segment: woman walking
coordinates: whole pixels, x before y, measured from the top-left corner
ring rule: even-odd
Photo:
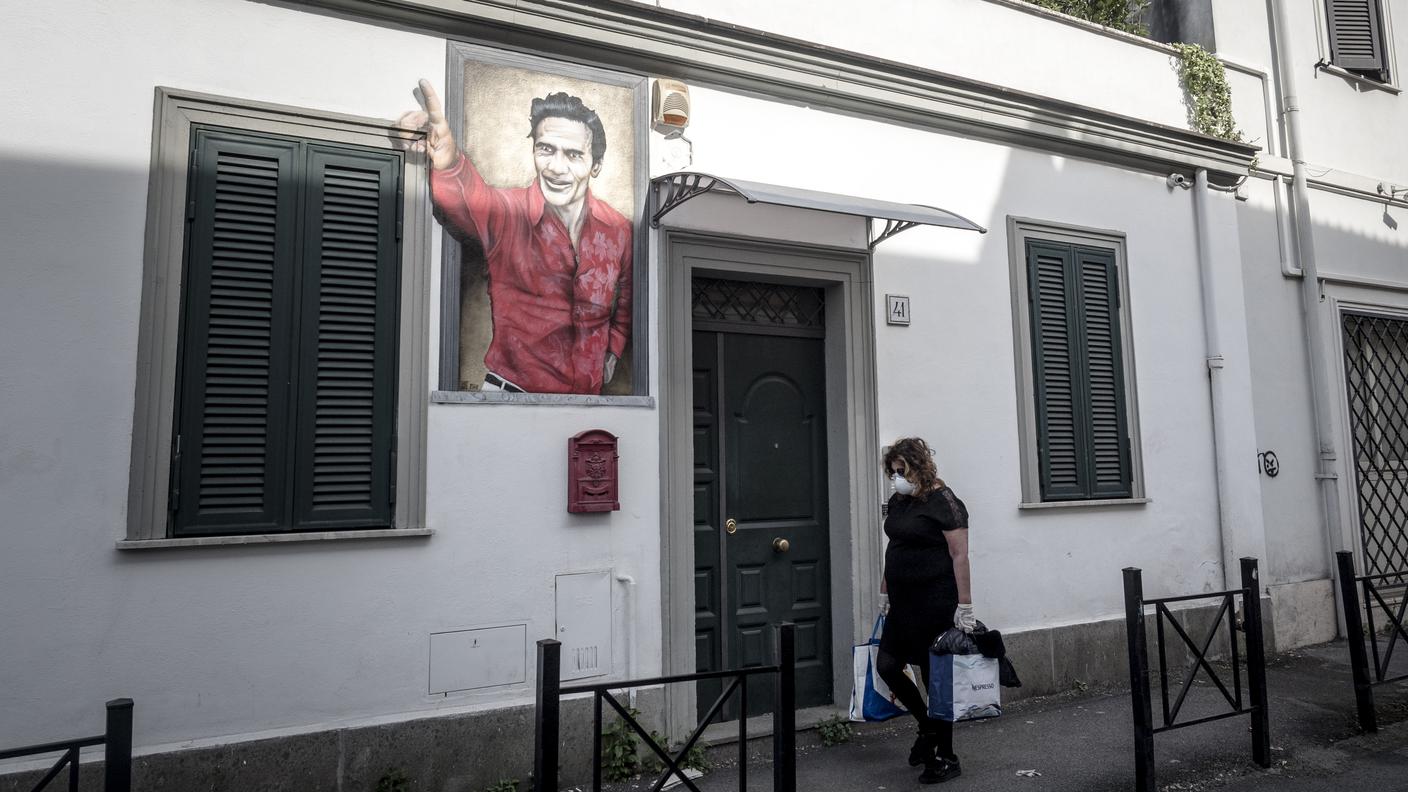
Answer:
[[[876,661],[877,672],[917,721],[919,734],[909,755],[910,766],[925,765],[919,781],[927,784],[951,780],[962,774],[959,761],[953,750],[951,722],[930,718],[919,690],[904,673],[904,666],[912,664],[921,668],[926,688],[929,680],[928,648],[936,637],[955,626],[970,633],[976,625],[971,596],[968,554],[968,517],[966,507],[938,476],[931,447],[921,438],[903,438],[884,452],[883,465],[896,493],[890,498],[884,530],[889,540],[881,586],[882,608],[887,614]]]

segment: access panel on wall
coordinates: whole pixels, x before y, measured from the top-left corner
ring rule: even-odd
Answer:
[[[642,78],[452,43],[445,92],[423,79],[417,92],[422,109],[405,114],[402,125],[426,128],[426,159],[435,214],[446,232],[442,286],[441,388],[507,394],[631,394],[643,391],[644,378],[636,360],[644,314],[635,288],[643,244],[636,227],[644,194],[645,82]]]

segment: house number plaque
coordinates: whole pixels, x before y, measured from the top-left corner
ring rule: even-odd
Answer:
[[[894,295],[886,294],[887,309],[886,318],[887,324],[906,326],[910,324],[911,315],[910,310],[910,298],[905,295]]]

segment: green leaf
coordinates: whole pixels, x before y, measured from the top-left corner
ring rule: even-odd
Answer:
[[[1190,125],[1197,131],[1234,142],[1245,142],[1245,136],[1237,129],[1232,113],[1231,94],[1224,65],[1211,53],[1196,44],[1176,43],[1172,45],[1179,52],[1179,76],[1184,90]]]

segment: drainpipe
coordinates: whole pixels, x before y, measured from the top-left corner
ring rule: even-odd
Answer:
[[[1193,202],[1197,244],[1197,256],[1201,288],[1201,297],[1212,416],[1216,491],[1219,519],[1219,532],[1224,588],[1229,590],[1240,587],[1236,533],[1226,500],[1231,487],[1228,477],[1230,465],[1224,404],[1223,358],[1216,302],[1216,291],[1210,234],[1209,207],[1209,187],[1206,169],[1198,168],[1195,173],[1193,188]],[[1171,179],[1169,183],[1187,187],[1186,180],[1180,182]]]
[[[1273,34],[1272,71],[1282,92],[1282,114],[1284,118],[1287,152],[1293,164],[1291,204],[1293,223],[1294,255],[1302,272],[1301,293],[1311,385],[1311,396],[1318,447],[1318,462],[1315,476],[1321,495],[1322,516],[1331,560],[1329,566],[1332,576],[1338,576],[1332,554],[1342,547],[1343,538],[1341,529],[1336,450],[1330,413],[1331,397],[1328,362],[1324,349],[1325,334],[1320,304],[1320,280],[1317,267],[1306,175],[1306,164],[1300,148],[1301,134],[1295,71],[1288,63],[1292,50],[1284,21],[1288,16],[1287,0],[1268,0],[1269,19]],[[1340,587],[1335,584],[1336,614],[1340,624],[1340,635],[1344,636]]]

